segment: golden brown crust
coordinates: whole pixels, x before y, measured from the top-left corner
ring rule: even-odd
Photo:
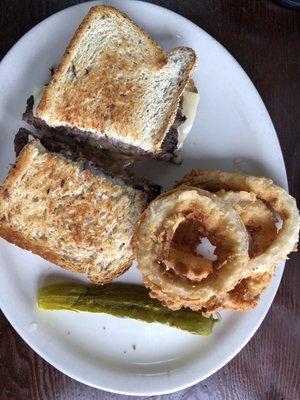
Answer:
[[[56,254],[48,250],[42,242],[42,244],[37,241],[33,241],[26,238],[21,231],[15,229],[9,225],[8,221],[3,219],[3,203],[6,197],[7,190],[13,185],[16,180],[22,176],[30,164],[31,158],[35,150],[33,146],[27,145],[22,150],[15,164],[12,166],[4,183],[0,188],[0,236],[11,243],[23,249],[28,250],[38,255],[51,262],[74,272],[86,272],[87,267],[84,265],[75,265],[63,259]]]
[[[2,189],[0,193],[0,199],[4,201],[3,193],[2,191],[4,186],[9,186],[16,180],[20,177],[21,177],[23,173],[27,168],[30,162],[31,157],[34,151],[33,147],[29,146],[25,146],[20,153],[18,158],[9,171],[8,175],[5,180],[4,184],[0,187],[0,189]]]
[[[98,274],[88,273],[88,278],[92,283],[101,285],[104,284],[108,283],[117,278],[127,271],[131,266],[134,259],[132,256],[131,259],[130,257],[127,263],[126,263],[116,271],[111,271],[106,275],[99,278]]]
[[[100,284],[114,279],[131,266],[133,256],[130,244],[134,223],[147,204],[146,193],[130,187],[101,173],[94,177],[90,171],[82,170],[79,165],[67,161],[61,156],[45,152],[36,142],[32,142],[22,150],[16,163],[11,169],[6,180],[0,188],[0,235],[10,242],[34,253],[58,265],[75,272],[86,273],[91,280]]]
[[[98,14],[113,14],[124,19],[125,21],[129,21],[149,42],[157,56],[158,57],[151,61],[159,68],[166,63],[166,55],[154,40],[126,15],[115,8],[110,6],[94,6],[89,11],[75,32],[73,37],[68,45],[58,68],[56,69],[51,82],[55,82],[63,72],[66,66],[70,65],[72,58],[72,53],[81,39],[82,34],[93,20]],[[120,85],[114,83],[111,77],[111,67],[113,63],[115,63],[126,70],[128,63],[124,58],[118,60],[115,53],[111,53],[106,56],[107,60],[103,64],[102,71],[95,71],[99,74],[103,74],[101,79],[99,81],[105,80],[111,82],[111,87],[105,88],[101,86],[93,88],[96,93],[100,89],[105,89],[104,99],[106,97],[108,105],[120,91]],[[46,88],[37,109],[37,115],[43,117],[43,113],[46,112],[49,107],[52,100],[49,94],[51,90],[51,83]],[[85,84],[84,91],[80,96],[79,92],[76,97],[78,106],[84,101],[86,93],[90,91],[95,84],[95,80],[88,73]],[[99,115],[97,115],[99,123],[99,130],[103,130],[105,116],[99,120]],[[121,93],[132,89],[132,85],[128,84],[124,87],[123,83]],[[67,98],[60,108],[63,110],[71,98]],[[138,97],[135,92],[128,104],[134,103],[134,98]],[[64,114],[62,110],[62,117],[68,117],[68,113]],[[79,113],[80,109],[79,107],[73,111]],[[70,91],[70,96],[74,96],[74,92]],[[105,63],[107,63],[108,69],[104,67]]]
[[[274,184],[271,179],[264,177],[258,177],[249,175],[239,172],[228,172],[217,170],[200,170],[194,169],[184,176],[178,184],[190,185],[196,187],[215,192],[222,190],[243,191],[250,192],[256,195],[258,199],[263,200],[270,207],[280,215],[283,225],[277,236],[263,253],[255,257],[250,260],[250,269],[254,272],[267,272],[286,259],[288,254],[292,251],[298,242],[299,236],[300,217],[297,207],[296,200],[291,196],[282,188]]]
[[[92,7],[76,31],[50,83],[45,90],[36,112],[36,116],[52,127],[79,128],[73,133],[93,135],[97,138],[118,141],[127,145],[134,145],[155,157],[159,157],[163,151],[161,145],[175,118],[181,96],[194,71],[196,63],[196,56],[194,50],[182,47],[175,50],[186,53],[185,57],[189,59],[187,66],[178,84],[167,105],[162,102],[159,108],[164,109],[163,116],[158,120],[151,118],[145,122],[148,109],[155,100],[148,90],[155,84],[150,82],[168,63],[168,56],[154,40],[124,14],[112,7],[102,6]],[[117,16],[121,25],[126,24],[141,38],[140,45],[133,46],[125,34],[118,38],[118,44],[101,51],[101,61],[95,61],[87,70],[85,58],[89,56],[78,56],[78,45],[82,46],[82,41],[92,23],[100,15]],[[140,50],[134,53],[137,46],[141,46]],[[145,128],[152,130],[145,135]],[[144,79],[145,73],[151,77]],[[144,98],[142,106],[140,100]],[[154,114],[157,115],[157,109]]]
[[[261,293],[267,286],[274,274],[276,265],[287,258],[288,253],[293,250],[298,238],[300,219],[295,200],[283,189],[275,185],[270,179],[263,177],[257,177],[235,172],[233,173],[215,170],[192,170],[183,178],[179,184],[187,184],[214,192],[224,201],[233,207],[240,216],[251,238],[249,268],[241,277],[240,281],[234,289],[228,292],[226,296],[221,298],[217,296],[209,301],[205,306],[208,313],[223,309],[230,309],[238,311],[248,310],[256,306]],[[272,209],[280,215],[283,225],[277,233],[276,222]]]
[[[67,269],[74,272],[85,273],[90,266],[82,264],[76,265],[63,259],[56,254],[46,249],[43,244],[37,242],[33,242],[25,238],[20,231],[15,230],[11,227],[5,225],[4,227],[1,222],[0,227],[0,236],[11,243],[23,249],[28,250],[33,253],[38,255],[47,260],[57,265]]]
[[[0,236],[9,242],[23,249],[31,252],[38,255],[44,259],[53,263],[61,267],[77,273],[87,273],[92,266],[91,264],[82,264],[78,265],[73,263],[74,262],[69,262],[58,256],[58,254],[50,251],[45,248],[44,244],[34,243],[23,236],[21,232],[14,230],[10,227],[4,226],[0,222]],[[103,284],[107,283],[121,275],[129,269],[133,261],[133,257],[131,257],[127,263],[116,271],[112,271],[105,276],[106,277],[100,279],[95,273],[95,275],[87,274],[90,281],[96,284]]]
[[[156,198],[143,213],[136,225],[133,242],[134,253],[138,263],[138,267],[142,275],[145,286],[150,289],[150,295],[160,300],[168,307],[174,310],[184,307],[188,307],[197,310],[201,309],[209,299],[217,294],[224,295],[235,287],[249,260],[248,253],[248,238],[246,230],[236,212],[212,194],[192,187],[182,186]],[[173,238],[179,226],[183,223],[199,223],[199,228],[205,230],[205,234],[216,248],[217,259],[212,263],[213,271],[206,279],[199,281],[198,277],[194,280],[177,273],[174,268],[167,268],[164,262],[172,252],[172,247],[178,244],[173,242]],[[192,266],[185,264],[185,268],[188,269]]]

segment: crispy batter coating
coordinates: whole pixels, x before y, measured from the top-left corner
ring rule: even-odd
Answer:
[[[205,307],[208,313],[220,309],[230,309],[242,311],[255,307],[259,299],[261,292],[265,289],[272,278],[277,264],[285,260],[290,252],[295,250],[297,246],[300,221],[295,199],[283,189],[273,183],[270,179],[262,177],[256,177],[240,173],[231,173],[219,171],[193,170],[183,178],[180,184],[186,184],[214,192],[223,200],[233,207],[239,214],[248,232],[250,239],[249,254],[251,258],[249,264],[236,287],[224,297],[216,297],[208,302]],[[277,232],[274,211],[278,213],[282,221],[282,228]]]
[[[184,307],[188,307],[194,310],[199,310],[214,296],[224,296],[237,285],[242,274],[249,264],[248,247],[248,234],[239,216],[234,209],[221,200],[215,195],[203,190],[185,186],[183,186],[157,197],[144,212],[137,225],[133,243],[135,255],[139,263],[138,268],[142,274],[145,285],[150,289],[150,296],[159,299],[168,307],[174,310]],[[186,257],[182,257],[180,274],[174,263],[174,254],[172,240],[181,224],[188,221],[192,224],[197,221],[205,234],[216,248],[217,259],[211,263],[212,271],[207,277],[200,280],[192,280],[182,274],[183,269],[190,267],[186,263]],[[202,263],[201,258],[194,257],[192,261]],[[166,269],[166,260],[168,265],[170,269]],[[179,255],[175,252],[175,258]]]

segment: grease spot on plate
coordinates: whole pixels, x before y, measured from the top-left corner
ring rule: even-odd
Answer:
[[[35,322],[33,322],[29,324],[28,327],[28,331],[31,332],[35,332],[38,328],[38,324]]]

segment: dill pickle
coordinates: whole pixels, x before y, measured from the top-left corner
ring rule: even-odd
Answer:
[[[114,316],[131,318],[144,321],[149,323],[156,322],[164,324],[199,335],[209,335],[216,321],[212,318],[207,318],[202,315],[201,311],[197,312],[187,309],[183,309],[176,311],[172,311],[165,307],[157,300],[150,298],[147,289],[142,286],[131,284],[117,283],[107,284],[103,286],[86,286],[81,284],[65,283],[42,286],[38,292],[38,305],[39,309],[44,311],[65,310],[80,312],[106,313]]]

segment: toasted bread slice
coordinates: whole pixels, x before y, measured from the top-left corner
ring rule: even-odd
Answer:
[[[74,35],[50,83],[46,88],[34,112],[35,118],[49,127],[59,129],[67,129],[70,134],[92,137],[132,153],[145,153],[156,158],[171,158],[177,147],[177,136],[170,129],[175,119],[182,95],[193,74],[196,62],[196,55],[192,49],[183,47],[174,49],[167,54],[144,32],[124,14],[114,8],[106,6],[96,6],[91,8]]]
[[[82,164],[69,161],[61,155],[47,152],[39,142],[35,140],[25,146],[0,189],[0,236],[22,248],[29,250],[54,263],[75,272],[86,273],[91,281],[102,284],[111,280],[121,274],[131,265],[133,257],[130,243],[135,223],[148,203],[148,194],[144,191],[128,185],[118,178],[113,178],[100,171],[84,170]]]

